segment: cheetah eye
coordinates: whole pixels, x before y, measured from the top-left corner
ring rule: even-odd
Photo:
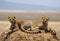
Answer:
[[[10,18],[9,20],[11,20]]]
[[[14,20],[14,19],[13,18],[13,20]]]

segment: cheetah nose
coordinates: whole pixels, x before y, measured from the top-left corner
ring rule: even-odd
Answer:
[[[12,23],[13,23],[13,21],[9,21]]]

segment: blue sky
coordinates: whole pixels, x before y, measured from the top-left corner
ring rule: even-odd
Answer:
[[[0,10],[60,10],[60,0],[0,0]]]

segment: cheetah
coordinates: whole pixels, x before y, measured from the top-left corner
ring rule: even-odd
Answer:
[[[47,17],[42,17],[42,20],[33,22],[33,25],[31,26],[31,30],[40,29],[41,30],[45,30],[47,33],[48,29],[48,27],[47,29],[49,18]]]
[[[8,19],[11,24],[10,28],[9,29],[5,31],[5,34],[4,39],[7,39],[8,36],[14,32],[19,30],[19,28],[18,24],[16,20],[16,17],[12,16],[8,17]]]

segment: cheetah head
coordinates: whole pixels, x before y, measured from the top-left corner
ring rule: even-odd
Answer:
[[[47,17],[42,17],[42,21],[45,23],[49,21],[49,18]]]
[[[16,21],[16,17],[14,16],[9,16],[8,19],[10,23],[15,23]]]

